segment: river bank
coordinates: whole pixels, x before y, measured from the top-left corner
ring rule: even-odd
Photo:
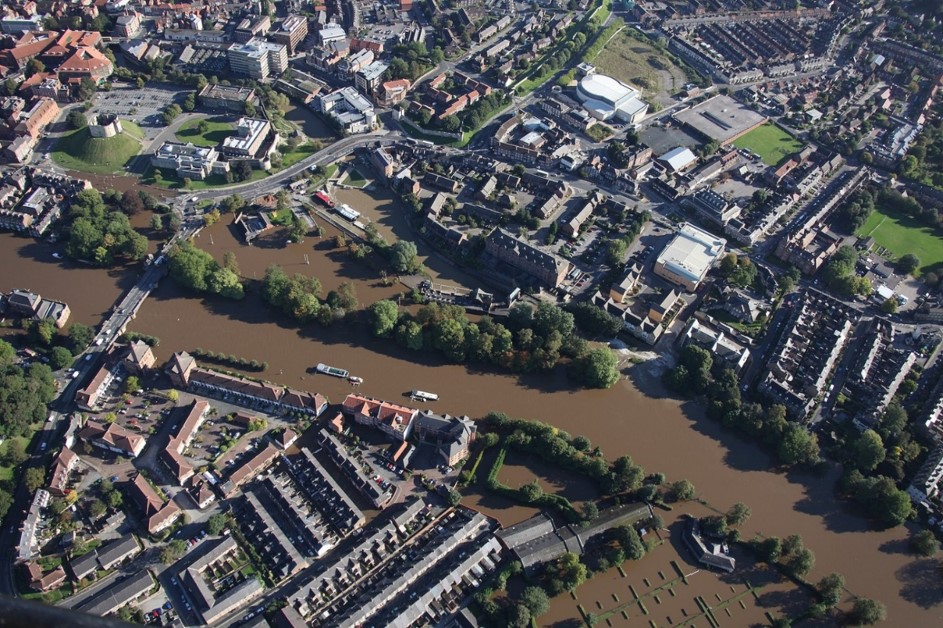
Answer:
[[[940,625],[943,588],[936,559],[916,559],[908,552],[908,528],[877,531],[832,493],[837,468],[821,478],[803,473],[782,473],[770,467],[775,462],[760,448],[706,419],[698,406],[667,398],[654,377],[644,376],[645,365],[625,364],[627,377],[608,390],[575,390],[560,369],[543,375],[504,374],[446,363],[434,355],[407,352],[390,342],[373,339],[360,326],[299,326],[269,309],[254,292],[241,303],[191,295],[165,280],[143,307],[130,329],[161,338],[155,354],[163,362],[174,352],[198,347],[270,363],[264,377],[279,383],[319,392],[336,404],[355,389],[343,380],[313,374],[319,361],[347,369],[366,380],[357,392],[409,405],[405,392],[418,388],[440,394],[440,401],[422,406],[442,412],[480,417],[495,409],[514,416],[541,420],[574,434],[583,434],[600,446],[609,459],[627,453],[648,470],[666,472],[669,481],[686,478],[695,484],[699,495],[720,509],[742,500],[754,513],[743,527],[743,537],[800,534],[818,559],[809,579],[814,581],[835,570],[845,574],[850,593],[878,599],[887,605],[890,625]],[[250,247],[240,243],[229,225],[222,222],[204,231],[196,243],[221,261],[226,251],[235,251],[243,277],[260,279],[269,263],[279,263],[288,271],[319,277],[326,293],[344,281],[354,282],[362,305],[395,295],[400,288],[383,286],[375,272],[334,246],[329,236],[286,247],[275,235]],[[69,302],[75,320],[95,324],[132,282],[136,273],[76,267],[51,257],[57,246],[5,234],[0,237],[0,261],[17,272],[4,274],[0,288],[23,287]],[[479,507],[508,525],[522,519],[527,509],[470,496],[465,502]],[[507,481],[526,481],[527,473],[512,469]],[[451,281],[446,267],[441,280]]]

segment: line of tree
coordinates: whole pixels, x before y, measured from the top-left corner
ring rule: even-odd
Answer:
[[[302,323],[317,322],[323,325],[328,325],[343,318],[350,312],[356,310],[359,306],[354,285],[348,281],[340,284],[337,289],[329,292],[324,301],[320,300],[321,286],[319,279],[301,274],[288,275],[280,266],[272,265],[266,271],[262,284],[262,297],[264,301],[297,321]]]
[[[664,479],[660,474],[646,476],[643,468],[633,462],[632,457],[625,455],[608,464],[599,446],[593,447],[589,439],[580,435],[574,437],[563,431],[542,422],[512,418],[501,412],[492,412],[484,417],[483,422],[488,431],[506,435],[505,443],[510,448],[539,457],[554,466],[584,475],[593,480],[601,493],[609,495],[628,494],[644,501],[651,501],[657,498],[657,487]]]
[[[14,363],[15,349],[7,342],[0,340],[0,417],[4,417],[0,424],[0,437],[9,438],[28,435],[31,430],[30,425],[46,421],[46,406],[55,396],[55,382],[51,368],[43,363],[35,362],[24,368]]]
[[[147,254],[147,239],[133,229],[126,214],[116,209],[107,207],[100,194],[95,189],[88,189],[80,192],[71,204],[64,229],[66,240],[66,253],[72,258],[89,262],[101,266],[110,266],[123,261],[133,262],[142,260]]]
[[[238,275],[229,268],[220,265],[209,253],[198,248],[189,242],[176,244],[168,254],[168,268],[170,276],[181,285],[194,291],[215,294],[232,299],[242,299],[245,295],[243,286]]]
[[[823,281],[832,289],[846,297],[857,295],[867,296],[871,294],[873,288],[868,278],[856,275],[855,268],[858,258],[858,254],[853,247],[845,245],[841,247],[836,251],[822,270]]]
[[[513,305],[505,325],[485,316],[474,323],[470,321],[461,307],[434,303],[423,306],[413,315],[400,309],[394,301],[385,300],[373,304],[368,310],[371,332],[378,337],[393,337],[399,345],[412,350],[437,351],[453,362],[470,362],[494,364],[519,372],[545,371],[553,368],[568,358],[570,376],[587,387],[609,388],[619,379],[618,360],[608,348],[591,349],[586,341],[574,332],[575,324],[573,315],[553,304],[542,302],[535,308],[525,302]]]
[[[779,404],[744,403],[741,398],[739,379],[733,370],[719,365],[715,367],[713,358],[708,351],[693,345],[689,345],[681,351],[678,365],[666,372],[665,383],[670,389],[684,396],[704,395],[707,400],[707,415],[727,427],[735,428],[757,439],[775,451],[780,461],[785,465],[813,466],[820,460],[820,451],[817,437],[803,426],[787,420],[786,408]]]
[[[197,348],[190,351],[190,354],[200,359],[249,371],[262,372],[268,368],[268,362],[260,362],[254,359],[250,360],[232,355],[205,350],[201,348]]]

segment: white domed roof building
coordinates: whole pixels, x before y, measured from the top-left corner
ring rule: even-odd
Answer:
[[[615,118],[624,122],[634,124],[640,121],[647,111],[648,105],[640,99],[640,91],[614,78],[604,75],[592,73],[582,77],[577,86],[577,94],[585,109],[594,117],[600,120],[607,120]]]

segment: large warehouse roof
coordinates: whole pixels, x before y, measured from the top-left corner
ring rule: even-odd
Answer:
[[[725,95],[718,95],[696,105],[691,108],[675,114],[674,118],[710,139],[716,140],[722,144],[726,144],[767,121],[766,117],[750,109],[733,98]]]

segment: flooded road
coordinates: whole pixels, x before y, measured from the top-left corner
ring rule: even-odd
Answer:
[[[276,382],[326,394],[336,404],[353,390],[345,381],[312,373],[318,361],[347,369],[366,380],[358,392],[409,405],[403,393],[418,388],[440,394],[440,401],[426,406],[438,411],[479,417],[492,410],[548,422],[573,434],[587,435],[610,459],[628,453],[649,472],[662,471],[672,480],[686,478],[694,483],[700,496],[722,511],[741,500],[754,512],[743,528],[743,536],[800,534],[816,555],[816,565],[809,577],[812,582],[833,571],[844,573],[850,593],[877,599],[887,604],[889,625],[940,626],[943,591],[936,559],[915,559],[908,551],[906,528],[877,532],[831,494],[837,470],[825,478],[769,471],[772,461],[761,449],[706,420],[698,408],[667,399],[652,385],[636,386],[636,382],[650,382],[635,370],[609,391],[574,390],[561,369],[548,374],[522,376],[448,364],[433,355],[410,353],[387,341],[374,340],[361,325],[300,326],[272,311],[252,290],[242,303],[184,293],[167,279],[147,302],[129,329],[161,338],[155,353],[162,363],[175,351],[202,348],[266,362],[271,366],[261,376]],[[258,239],[256,247],[238,242],[227,218],[203,232],[196,242],[220,261],[226,251],[235,251],[243,277],[260,279],[269,263],[280,263],[288,273],[300,272],[320,278],[326,292],[344,281],[354,281],[362,305],[403,292],[402,286],[383,287],[378,272],[332,246],[333,229],[320,241],[316,238],[284,247],[280,233]],[[94,325],[134,279],[137,271],[109,271],[78,267],[51,257],[61,247],[3,233],[0,237],[0,260],[4,267],[0,289],[23,287],[69,303],[75,320]],[[469,497],[465,503],[476,504],[508,525],[523,519],[531,510],[489,497]],[[516,485],[531,480],[535,471],[512,460],[501,478]],[[551,471],[537,468],[544,489],[569,491],[579,501],[585,487],[555,487],[550,483]]]

